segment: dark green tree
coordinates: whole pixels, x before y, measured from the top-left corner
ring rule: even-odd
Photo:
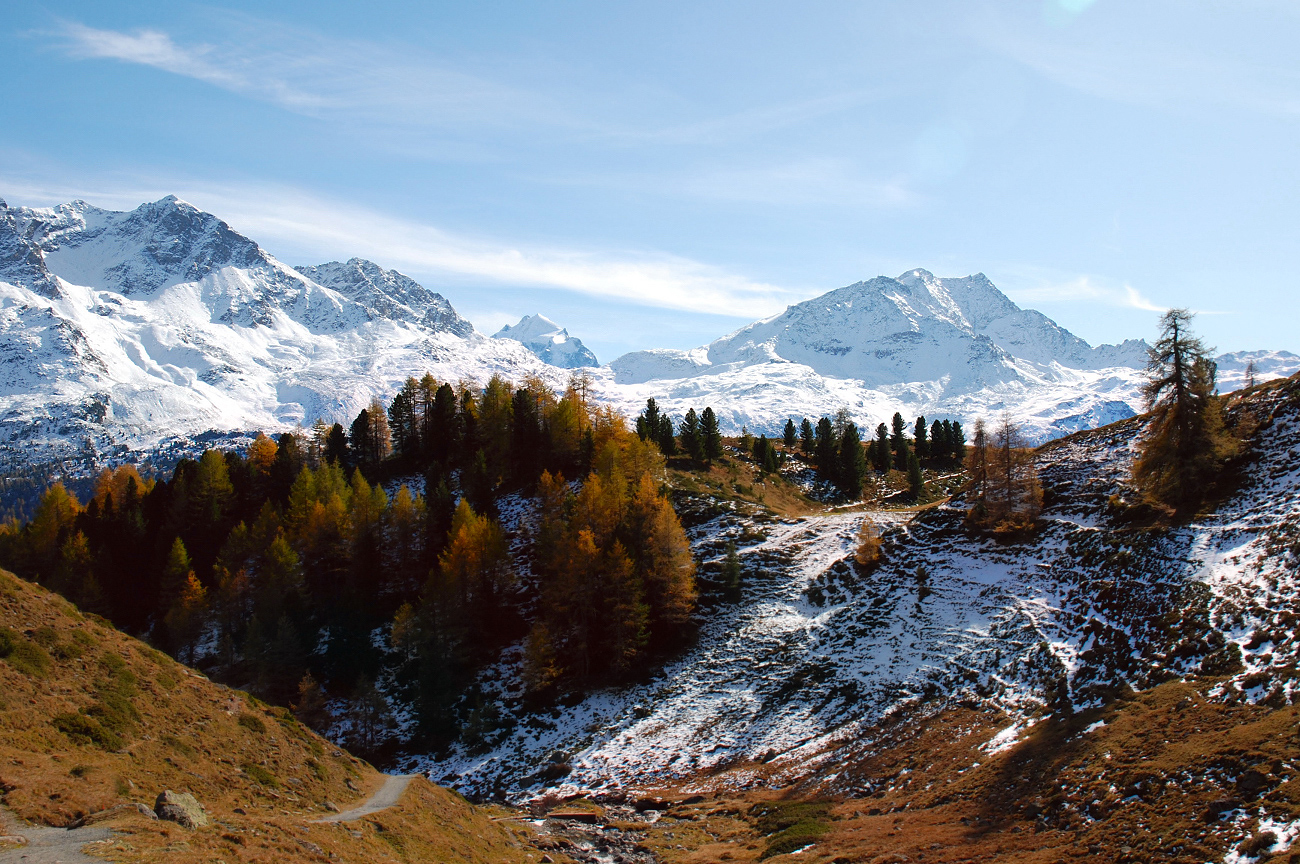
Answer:
[[[816,436],[815,459],[818,472],[823,479],[838,485],[839,453],[833,425],[829,418],[823,417],[818,422],[816,429]]]
[[[672,419],[666,414],[661,414],[659,418],[656,441],[664,456],[670,457],[676,454],[676,439]]]
[[[783,446],[788,449],[795,446],[798,436],[798,432],[792,419],[788,419],[783,431]]]
[[[327,462],[333,462],[345,465],[349,464],[348,440],[345,432],[341,424],[335,423],[331,428],[326,439],[324,457]]]
[[[930,431],[930,438],[929,442],[931,458],[937,460],[944,459],[947,455],[948,450],[947,439],[942,421],[936,420],[931,424]]]
[[[711,461],[721,458],[723,454],[722,439],[720,432],[717,418],[711,407],[706,407],[701,417],[700,430],[704,458]]]
[[[881,474],[888,472],[891,460],[891,452],[888,429],[884,423],[880,423],[876,429],[874,469]]]
[[[906,425],[900,413],[895,412],[892,422],[891,448],[894,456],[894,467],[901,471],[907,471],[907,457],[910,452],[907,437],[905,433]]]
[[[413,378],[408,378],[403,386],[394,397],[388,408],[388,421],[393,444],[398,456],[410,458],[418,455],[421,446],[420,437],[420,427],[417,421],[416,404],[418,397],[418,382]]]
[[[919,458],[914,452],[908,455],[908,471],[907,469],[910,496],[915,500],[919,499],[924,492],[924,479]]]
[[[848,423],[840,443],[840,452],[839,485],[846,497],[853,501],[859,500],[862,496],[865,476],[867,469],[866,461],[856,424]]]
[[[813,426],[806,416],[802,421],[800,427],[800,435],[801,449],[807,454],[813,454],[815,446],[815,435]]]
[[[450,384],[443,383],[436,390],[432,406],[426,414],[426,430],[424,436],[427,457],[448,466],[456,460],[461,437],[459,423],[457,399],[455,392]]]
[[[647,400],[646,406],[639,416],[636,425],[636,431],[643,440],[657,440],[660,427],[660,412],[655,399],[652,397]]]
[[[926,419],[923,415],[918,417],[915,422],[913,435],[915,444],[915,453],[919,459],[929,459],[931,454],[928,438],[928,432]]]
[[[351,426],[349,440],[356,463],[363,463],[368,461],[368,455],[372,450],[369,411],[363,407]]]
[[[735,601],[740,599],[742,588],[743,571],[737,550],[734,542],[728,542],[721,575],[722,581],[729,598]]]
[[[952,456],[960,462],[964,462],[966,458],[966,440],[959,421],[952,421],[951,430],[949,437],[949,451]]]
[[[693,459],[698,461],[703,458],[703,442],[701,434],[699,420],[694,408],[689,408],[684,418],[680,431],[680,438],[682,449]]]

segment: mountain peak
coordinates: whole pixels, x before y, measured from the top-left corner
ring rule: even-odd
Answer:
[[[539,313],[524,316],[517,325],[506,325],[492,337],[498,339],[508,339],[520,342],[543,361],[551,365],[563,368],[595,367],[599,365],[597,358],[580,340],[571,336],[567,330]]]
[[[460,316],[443,296],[427,289],[413,279],[395,270],[388,270],[369,260],[355,257],[345,262],[329,262],[314,266],[299,266],[294,269],[300,274],[317,283],[333,290],[364,307],[371,321],[381,319],[418,323],[432,330],[466,338],[474,333],[472,324]]]

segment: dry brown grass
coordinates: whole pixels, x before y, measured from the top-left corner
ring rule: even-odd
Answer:
[[[1217,859],[1255,834],[1260,809],[1279,820],[1300,819],[1300,773],[1290,765],[1296,758],[1298,709],[1223,704],[1204,698],[1208,682],[1168,684],[1065,719],[1047,719],[1034,726],[1015,748],[992,756],[979,748],[1011,721],[1001,713],[973,708],[918,709],[864,736],[881,744],[846,744],[829,764],[794,786],[735,794],[724,791],[743,776],[781,785],[779,763],[741,765],[652,792],[671,801],[711,786],[702,803],[677,808],[646,831],[645,842],[669,862],[758,861],[767,845],[750,810],[759,801],[832,800],[827,832],[803,853],[766,859],[779,864],[912,861],[927,864],[991,861],[1040,864],[1085,860],[1107,862],[1202,862]],[[1230,804],[1250,813],[1243,821],[1219,821],[1213,813]],[[1299,861],[1289,850],[1271,859],[1277,862]],[[879,792],[844,794],[845,785]],[[1107,724],[1088,733],[1082,731],[1100,719]]]
[[[446,860],[495,862],[539,860],[541,854],[525,846],[526,833],[499,824],[455,794],[417,779],[396,807],[342,826],[312,823],[327,812],[325,801],[345,810],[362,802],[383,783],[383,774],[297,723],[288,712],[211,682],[100,620],[85,616],[59,596],[0,570],[0,626],[8,627],[20,640],[42,643],[51,660],[46,675],[30,674],[0,659],[0,803],[25,820],[57,827],[128,801],[150,806],[161,789],[193,793],[206,808],[212,824],[196,831],[136,815],[119,817],[110,823],[119,833],[116,840],[87,850],[112,861],[225,862],[244,861],[321,861],[332,853],[346,860],[384,862]],[[56,717],[84,719],[60,725],[75,731],[90,721],[115,729],[119,741],[63,732],[54,723]]]

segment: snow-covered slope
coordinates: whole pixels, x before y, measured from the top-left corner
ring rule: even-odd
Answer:
[[[487,751],[415,760],[439,779],[473,792],[506,791],[523,798],[547,787],[538,769],[563,765],[572,769],[558,784],[562,793],[652,785],[666,777],[690,777],[703,792],[711,768],[766,761],[763,783],[788,784],[813,771],[833,775],[834,767],[817,764],[836,748],[863,746],[862,735],[886,713],[927,697],[987,701],[1014,714],[1047,703],[1096,704],[1114,686],[1143,688],[1193,671],[1232,671],[1235,655],[1244,660],[1226,693],[1255,701],[1300,699],[1292,672],[1300,644],[1288,623],[1296,615],[1296,520],[1300,515],[1300,476],[1292,455],[1300,444],[1300,382],[1290,381],[1252,397],[1247,409],[1263,424],[1240,489],[1215,512],[1178,531],[1137,531],[1110,502],[1123,487],[1141,425],[1137,418],[1049,445],[1038,453],[1046,505],[1038,534],[1010,543],[965,533],[960,500],[920,514],[871,513],[886,526],[883,564],[866,575],[851,560],[860,514],[826,515],[788,522],[728,508],[690,528],[694,550],[703,561],[719,561],[729,540],[738,546],[745,571],[744,600],[707,618],[697,644],[644,685],[598,692],[558,714],[530,714],[517,700],[517,667],[513,655],[484,677],[484,688],[500,697],[510,715]],[[743,772],[731,770],[725,782],[743,782]]]
[[[170,196],[130,212],[104,211],[79,201],[51,209],[9,208],[0,201],[0,462],[9,465],[124,448],[148,448],[170,438],[214,431],[277,430],[316,419],[347,421],[375,396],[389,396],[407,376],[427,371],[448,380],[483,379],[498,372],[517,378],[533,372],[561,384],[562,376],[515,342],[483,338],[441,298],[404,276],[360,260],[294,271],[220,220]]]
[[[565,328],[539,314],[523,317],[518,324],[505,326],[493,336],[497,339],[511,339],[521,343],[546,363],[563,368],[595,367],[600,365],[593,353],[582,344],[581,340],[571,336]]]

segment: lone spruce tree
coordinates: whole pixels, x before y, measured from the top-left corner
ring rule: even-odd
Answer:
[[[1215,392],[1217,369],[1204,342],[1190,332],[1192,313],[1184,309],[1171,309],[1161,317],[1161,336],[1149,353],[1148,381],[1143,390],[1151,416],[1140,444],[1140,452],[1132,470],[1133,480],[1149,498],[1180,509],[1195,508],[1226,458],[1232,453],[1234,443],[1225,430],[1221,401]]]
[[[711,407],[706,407],[700,419],[700,434],[702,441],[704,459],[711,461],[722,458],[723,453],[722,440],[717,419]]]

